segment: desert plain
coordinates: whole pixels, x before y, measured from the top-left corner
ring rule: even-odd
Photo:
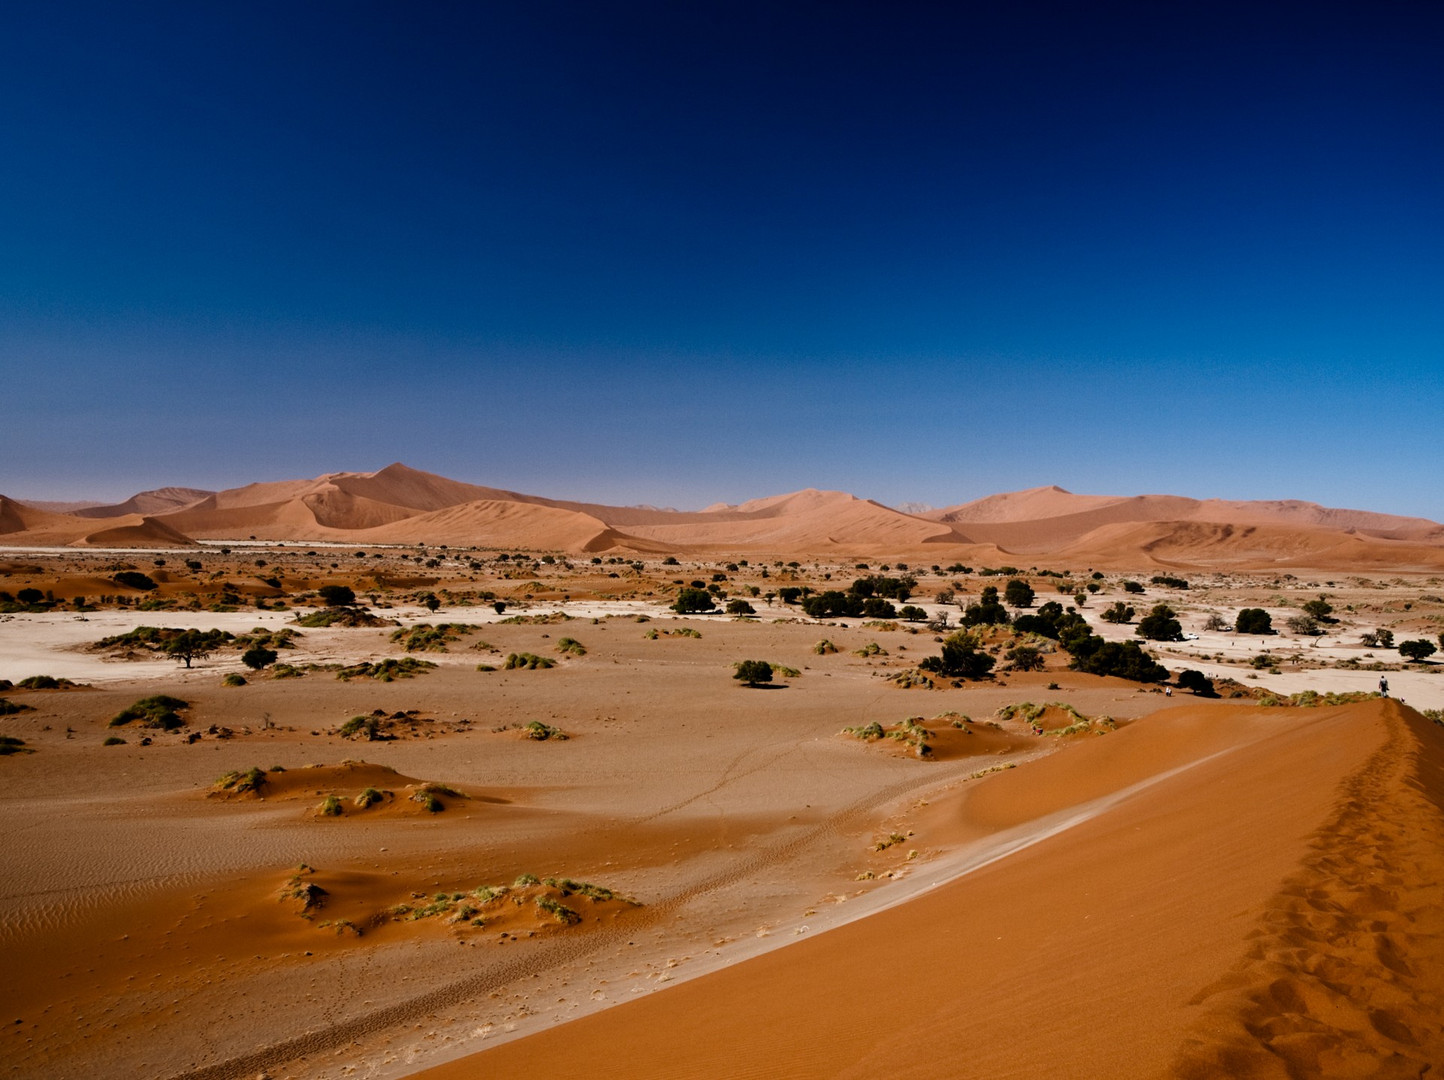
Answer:
[[[1116,499],[1037,489],[926,514],[905,514],[839,493],[810,492],[695,513],[559,503],[393,468],[214,493],[164,488],[113,508],[0,504],[0,736],[0,852],[0,1061],[10,1077],[474,1077],[601,1072],[630,1077],[1421,1077],[1444,1065],[1444,665],[1397,649],[1444,631],[1444,526],[1295,504],[1213,504],[1167,497]],[[1137,643],[1166,675],[1140,679],[1080,670],[1073,652],[1028,622],[1052,602],[1108,644]],[[1001,622],[972,621],[966,648],[992,662],[965,674],[933,663],[975,608],[1016,580],[1029,588]],[[809,613],[800,601],[859,583],[905,592],[892,614]],[[1162,603],[1179,625],[1161,640],[1138,636],[1142,619]],[[1238,615],[1266,611],[1273,633],[1241,633]],[[747,660],[769,665],[752,686],[734,677]],[[1136,609],[1124,622],[1101,617],[1118,603]],[[715,611],[676,611],[703,593]]]

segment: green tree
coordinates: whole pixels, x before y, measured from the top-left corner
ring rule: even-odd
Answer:
[[[1006,609],[999,601],[997,587],[989,586],[983,589],[978,603],[966,607],[961,621],[964,626],[987,625],[1000,625],[1009,623],[1010,617]]]
[[[1115,624],[1126,624],[1132,621],[1135,615],[1135,609],[1121,601],[1117,601],[1101,613],[1101,618],[1105,621]]]
[[[680,590],[678,596],[671,609],[680,614],[688,614],[716,611],[716,605],[714,597],[704,589],[685,587]]]
[[[1008,581],[1004,591],[1004,600],[1010,606],[1016,608],[1026,608],[1032,606],[1035,594],[1031,586],[1025,581],[1016,578]]]
[[[978,650],[976,640],[971,634],[960,632],[949,636],[943,643],[940,656],[925,658],[919,665],[920,670],[954,678],[981,679],[988,675],[995,663],[992,657]]]
[[[755,614],[755,610],[749,602],[741,599],[733,599],[728,602],[725,609],[727,614],[742,616]]]
[[[423,606],[430,612],[435,613],[441,605],[440,599],[433,593],[429,592],[421,597],[419,602]]]
[[[242,663],[252,670],[260,670],[277,661],[278,655],[276,651],[260,646],[254,646],[244,652],[241,658]]]
[[[1182,640],[1182,629],[1174,611],[1165,604],[1157,604],[1149,613],[1141,619],[1135,632],[1139,636],[1156,641],[1173,641]]]
[[[1302,605],[1302,610],[1308,615],[1320,622],[1330,622],[1335,621],[1330,618],[1333,608],[1321,595],[1317,600],[1308,601]]]
[[[1268,612],[1260,608],[1244,608],[1239,611],[1235,621],[1235,631],[1240,634],[1263,635],[1269,635],[1274,633],[1271,623],[1271,617]]]
[[[1191,690],[1195,695],[1209,697],[1216,696],[1213,681],[1198,670],[1186,669],[1177,676],[1177,683],[1180,688]]]
[[[204,631],[196,629],[188,629],[164,641],[161,648],[166,654],[183,662],[186,668],[190,668],[193,660],[208,658],[211,654],[224,640],[224,633],[218,630]]]
[[[317,589],[318,595],[327,607],[340,607],[353,605],[356,599],[354,592],[350,587],[342,585],[324,585]]]
[[[1401,656],[1412,662],[1422,662],[1437,651],[1435,645],[1426,639],[1409,639],[1399,643],[1397,649]]]
[[[769,662],[758,660],[744,660],[734,664],[734,679],[743,682],[745,686],[754,687],[772,682],[773,670]]]

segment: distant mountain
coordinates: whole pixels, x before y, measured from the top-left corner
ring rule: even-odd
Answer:
[[[622,507],[558,500],[456,481],[396,463],[373,473],[336,472],[311,479],[256,483],[219,492],[160,487],[113,506],[83,506],[64,514],[0,497],[0,545],[178,546],[198,540],[243,539],[469,546],[574,552],[741,554],[777,557],[902,558],[924,563],[1115,568],[1264,568],[1444,570],[1444,526],[1430,521],[1288,501],[1245,502],[1160,495],[1128,496],[1077,495],[1055,486],[1001,494],[937,510],[911,504],[895,509],[842,492],[811,489],[688,512],[645,506]]]

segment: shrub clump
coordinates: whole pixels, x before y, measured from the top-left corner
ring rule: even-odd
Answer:
[[[410,678],[435,668],[435,663],[408,656],[400,658],[388,658],[374,662],[365,662],[344,667],[338,671],[337,677],[345,682],[355,678],[369,678],[377,681],[388,682],[403,678]]]
[[[421,623],[409,628],[402,628],[391,633],[390,641],[401,644],[407,652],[430,651],[447,652],[449,644],[476,628],[467,624],[451,623],[443,623],[434,626],[428,623]]]
[[[35,753],[34,749],[26,746],[24,740],[17,737],[5,735],[0,735],[0,756],[9,756],[24,753]]]
[[[580,657],[586,654],[587,650],[580,642],[573,638],[569,637],[563,637],[557,642],[556,647],[558,651]]]
[[[529,653],[510,653],[502,665],[504,670],[529,670],[548,669],[555,666],[554,660]]]
[[[11,715],[17,714],[26,711],[34,711],[32,706],[12,702],[4,698],[0,698],[0,716]]]
[[[178,711],[190,708],[189,702],[166,695],[155,695],[137,701],[110,720],[109,726],[116,727],[137,721],[141,727],[165,730],[176,730],[185,723]]]
[[[266,770],[259,767],[253,767],[244,771],[231,771],[218,778],[212,786],[219,791],[229,791],[236,794],[253,793],[259,794],[267,784]]]
[[[534,719],[522,728],[528,739],[539,741],[565,741],[570,737],[557,728]]]

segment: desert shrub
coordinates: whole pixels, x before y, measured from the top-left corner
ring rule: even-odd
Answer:
[[[887,656],[887,651],[874,641],[854,651],[854,655],[865,658],[881,655]]]
[[[218,778],[213,785],[217,790],[227,790],[238,794],[250,792],[259,793],[267,784],[266,770],[256,767],[243,771],[231,771]]]
[[[1268,612],[1260,608],[1245,608],[1240,610],[1235,620],[1235,632],[1242,634],[1267,635],[1274,633],[1271,622],[1271,617]]]
[[[398,629],[391,634],[390,641],[401,644],[407,652],[428,651],[447,652],[449,643],[456,640],[474,628],[466,624],[444,623],[434,626],[428,623],[421,623],[409,628]]]
[[[32,706],[12,702],[4,698],[0,698],[0,716],[13,715],[26,711],[34,711]]]
[[[222,680],[222,686],[227,687],[238,687],[247,685],[247,680],[241,675],[237,673],[227,673]]]
[[[1135,632],[1138,636],[1157,641],[1175,641],[1182,640],[1182,628],[1173,609],[1164,604],[1158,604],[1145,616],[1141,619]]]
[[[793,605],[798,603],[803,594],[803,589],[799,587],[782,587],[778,589],[778,597],[785,605]]]
[[[1213,681],[1201,672],[1193,669],[1186,669],[1178,674],[1177,683],[1180,688],[1192,691],[1195,695],[1210,697],[1217,696],[1214,687]]]
[[[561,637],[556,644],[556,649],[561,652],[580,657],[586,654],[587,650],[580,642],[573,638],[569,637]]]
[[[1204,624],[1204,629],[1210,631],[1226,631],[1229,625],[1218,614],[1214,613],[1209,615]]]
[[[35,753],[34,749],[26,746],[24,740],[14,736],[0,735],[0,756],[8,756],[25,753]]]
[[[1393,632],[1386,629],[1380,629],[1375,631],[1367,632],[1361,635],[1361,644],[1370,648],[1393,648],[1395,644]]]
[[[1121,583],[1124,591],[1131,594],[1140,594],[1146,591],[1144,587],[1140,582],[1130,580],[1126,580]]]
[[[564,925],[573,925],[581,921],[581,915],[572,909],[549,897],[544,896],[538,898],[535,902],[538,909],[544,913],[551,916]]]
[[[1407,660],[1413,662],[1422,662],[1437,651],[1435,645],[1426,639],[1411,639],[1400,642],[1397,647],[1398,652]]]
[[[126,739],[112,735],[103,740],[102,746],[126,745]]]
[[[1045,657],[1038,648],[1027,645],[1015,645],[1007,650],[1003,658],[1009,662],[1013,670],[1026,672],[1043,670],[1046,665]]]
[[[333,794],[326,796],[319,808],[319,812],[324,816],[342,816],[344,811],[340,798]]]
[[[1154,575],[1150,580],[1151,584],[1177,589],[1185,590],[1190,588],[1189,582],[1185,579],[1167,575]]]
[[[1288,619],[1286,623],[1287,628],[1293,633],[1305,636],[1320,636],[1323,632],[1322,628],[1314,617],[1306,614],[1302,614]]]
[[[728,615],[742,616],[751,615],[755,614],[755,610],[749,602],[739,599],[728,600],[725,610]]]
[[[555,666],[555,660],[524,652],[509,654],[501,667],[505,670],[529,670],[548,669]]]
[[[437,664],[408,656],[401,658],[388,658],[372,663],[361,663],[344,667],[337,672],[337,677],[345,682],[355,678],[368,678],[378,681],[387,682],[403,678],[409,678],[435,668]]]
[[[47,675],[38,675],[25,678],[15,685],[15,689],[28,690],[56,690],[76,687],[78,684],[66,678],[58,678]]]
[[[842,729],[844,734],[848,734],[865,741],[871,741],[882,738],[884,734],[884,730],[880,723],[875,721],[866,725],[855,727],[846,727]]]
[[[838,652],[838,648],[834,643],[827,639],[822,639],[813,646],[813,652],[818,655],[823,655],[834,654]]]
[[[1136,610],[1122,601],[1117,601],[1102,612],[1100,617],[1107,622],[1115,624],[1126,624],[1132,621]]]
[[[410,795],[410,800],[419,804],[429,813],[438,813],[445,810],[445,805],[432,793],[424,790],[420,790]]]
[[[141,591],[151,591],[157,588],[156,583],[147,575],[138,571],[121,571],[112,576],[112,580],[121,585]]]
[[[380,791],[372,787],[367,787],[353,798],[353,804],[359,809],[367,809],[371,806],[384,801],[385,795]]]
[[[344,738],[354,738],[369,741],[378,741],[385,738],[378,718],[374,716],[368,716],[358,715],[345,722],[338,730],[337,734]]]
[[[926,611],[920,607],[913,605],[905,605],[898,610],[898,617],[904,621],[915,622],[924,621],[927,617]]]
[[[540,721],[532,720],[523,729],[527,738],[538,741],[566,741],[569,737],[559,729],[548,725]]]
[[[771,683],[773,678],[773,669],[770,663],[760,660],[744,660],[734,664],[734,678],[746,686],[753,687],[765,684]]]
[[[184,721],[179,715],[179,710],[189,709],[189,702],[166,695],[155,695],[137,701],[110,720],[109,727],[122,726],[136,720],[141,727],[167,730],[173,730],[183,726]]]

